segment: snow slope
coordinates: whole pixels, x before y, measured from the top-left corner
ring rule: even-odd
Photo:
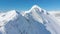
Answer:
[[[59,30],[60,32],[60,27],[58,23],[57,19],[55,19],[55,17],[45,10],[36,5],[35,5],[29,10],[21,13],[19,12],[14,10],[4,13],[0,13],[1,14],[0,17],[0,34],[60,34]]]
[[[49,15],[51,14],[45,11],[45,10],[40,8],[36,5],[34,6],[33,6],[31,10],[28,12],[21,13],[25,15],[22,16],[24,16],[28,19],[29,19],[33,20],[30,18],[32,18],[40,23],[41,23],[46,26],[46,29],[52,33],[50,34],[60,34],[59,30],[60,32],[60,27],[58,23],[59,23],[60,23],[60,22],[58,22],[58,21],[53,15]],[[29,18],[29,16],[30,16],[30,17]]]
[[[41,33],[41,34],[50,34],[50,32],[48,30],[47,31],[44,25],[32,19],[30,22],[29,20],[24,17],[20,13],[14,10],[13,11],[8,12],[6,14],[7,17],[8,17],[8,20],[5,21],[3,21],[4,24],[3,25],[1,25],[0,30],[1,31],[1,34],[40,34]],[[8,17],[10,15],[10,17]],[[11,14],[11,15],[10,15]],[[13,16],[13,17],[12,17]],[[32,20],[33,20],[33,21]],[[44,33],[43,33],[44,32]]]

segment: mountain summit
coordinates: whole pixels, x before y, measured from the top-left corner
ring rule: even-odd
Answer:
[[[42,10],[41,9],[41,8],[37,5],[33,5],[35,6],[32,6],[31,10],[34,9]]]
[[[29,10],[21,13],[15,10],[9,11],[10,12],[0,13],[1,14],[0,17],[0,34],[60,34],[60,27],[57,23],[59,22],[55,19],[55,17],[49,14],[50,15],[46,14],[49,13],[45,10],[36,5],[35,5]],[[51,18],[51,16],[52,16],[52,17]]]

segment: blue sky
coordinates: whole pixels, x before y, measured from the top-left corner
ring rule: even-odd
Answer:
[[[44,9],[49,11],[52,10],[60,10],[60,0],[0,0],[0,11],[5,11],[12,10],[16,9],[14,10],[18,10],[23,11],[21,10],[25,11],[23,10],[29,10],[33,5],[37,5]]]

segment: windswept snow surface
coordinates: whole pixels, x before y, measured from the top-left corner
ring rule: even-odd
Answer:
[[[19,12],[14,10],[4,13],[0,13],[0,34],[60,34],[60,25],[57,23],[60,23],[56,18],[55,16],[54,18],[53,14],[52,16],[50,12],[48,12],[45,10],[36,5],[35,5],[29,10],[21,13]]]

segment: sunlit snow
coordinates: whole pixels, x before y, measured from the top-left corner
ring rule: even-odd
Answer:
[[[14,10],[3,13],[0,13],[0,34],[60,34],[60,25],[59,22],[60,24],[58,17],[55,16],[60,16],[60,14],[53,12],[49,12],[43,9],[36,5],[34,5],[30,10],[19,13],[21,12]]]

